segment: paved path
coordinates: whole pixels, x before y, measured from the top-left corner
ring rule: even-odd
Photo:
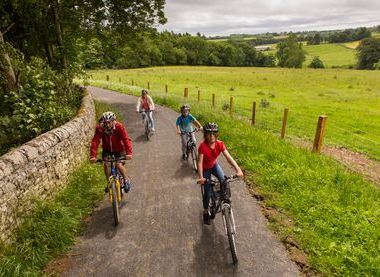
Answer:
[[[300,275],[296,266],[290,260],[283,245],[277,241],[267,228],[267,222],[255,201],[250,195],[244,183],[240,181],[232,184],[232,198],[237,227],[237,245],[239,261],[237,266],[233,265],[227,238],[224,233],[222,219],[219,213],[211,226],[203,226],[202,219],[201,191],[195,180],[196,175],[192,171],[190,162],[182,162],[180,155],[180,139],[175,133],[175,120],[178,114],[170,109],[158,106],[155,113],[156,133],[149,142],[145,141],[140,117],[135,113],[136,98],[103,89],[88,87],[96,99],[108,102],[117,107],[126,117],[126,128],[133,141],[133,160],[128,163],[129,173],[134,184],[121,210],[121,224],[115,228],[112,224],[112,211],[107,200],[98,208],[89,224],[88,229],[69,255],[68,268],[62,276],[296,276]],[[227,174],[233,173],[223,157],[220,161]]]

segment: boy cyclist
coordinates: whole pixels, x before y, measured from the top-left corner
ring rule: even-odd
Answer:
[[[138,113],[142,112],[142,117],[148,116],[149,126],[152,132],[155,132],[153,115],[153,111],[155,107],[152,97],[148,95],[148,91],[144,89],[143,89],[141,93],[141,95],[138,99],[136,107],[136,112]]]
[[[181,107],[180,112],[181,110],[181,116],[178,117],[176,123],[177,134],[181,136],[182,150],[182,159],[184,160],[188,159],[186,151],[187,145],[187,137],[186,133],[191,133],[192,138],[195,143],[196,143],[196,139],[194,133],[194,129],[193,125],[195,125],[198,129],[202,129],[202,128],[201,124],[197,121],[195,117],[190,114],[190,107],[186,104]]]
[[[211,192],[211,185],[208,183],[206,183],[206,179],[210,179],[212,174],[213,175],[218,178],[218,179],[221,184],[225,181],[225,176],[223,170],[217,162],[218,155],[219,156],[221,152],[227,160],[230,165],[234,168],[238,177],[242,177],[243,173],[239,166],[229,153],[226,148],[223,142],[217,139],[219,129],[217,124],[213,123],[208,123],[203,126],[204,134],[204,141],[200,145],[198,149],[199,154],[198,161],[198,178],[197,183],[198,183],[204,186],[203,204],[204,211],[203,214],[204,224],[210,224],[210,214],[208,209]]]
[[[90,152],[90,160],[92,163],[96,162],[99,143],[102,142],[102,157],[105,161],[110,159],[113,154],[118,159],[132,159],[132,143],[122,123],[116,121],[116,117],[114,113],[109,111],[104,113],[99,121],[99,124],[97,124],[95,134],[92,140]],[[124,191],[128,193],[130,189],[130,184],[125,166],[123,165],[123,161],[116,162],[116,167],[120,172],[123,177],[125,182],[122,186],[124,187]],[[104,171],[108,181],[111,171],[109,162],[104,162]],[[108,192],[108,185],[104,191]]]

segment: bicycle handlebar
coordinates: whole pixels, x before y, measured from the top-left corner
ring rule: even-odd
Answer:
[[[115,158],[106,160],[104,159],[98,159],[97,158],[96,163],[111,162],[123,161],[127,161],[127,159],[123,157],[119,158]]]
[[[236,175],[226,176],[225,177],[224,181],[227,181],[229,183],[237,180],[238,178],[239,177],[235,174]],[[212,185],[214,185],[218,183],[219,182],[218,180],[206,179],[206,183],[208,183]]]
[[[195,128],[193,131],[189,132],[184,131],[180,131],[182,135],[183,134],[191,134],[199,131],[200,129],[199,128]]]

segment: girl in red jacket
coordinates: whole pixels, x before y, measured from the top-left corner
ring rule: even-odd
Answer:
[[[97,159],[97,152],[100,141],[102,141],[102,149],[103,147],[102,156],[103,160],[107,160],[113,155],[117,158],[124,158],[129,160],[132,159],[132,145],[131,140],[128,135],[122,123],[116,121],[116,115],[112,112],[104,112],[99,124],[96,127],[95,135],[92,140],[90,154],[90,161],[94,163]],[[130,188],[130,184],[128,178],[126,169],[122,162],[122,161],[116,163],[117,168],[122,175],[125,181],[124,190],[127,194]],[[104,171],[108,182],[108,179],[111,173],[110,167],[110,163],[104,161]]]

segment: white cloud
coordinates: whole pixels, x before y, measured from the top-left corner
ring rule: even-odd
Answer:
[[[380,0],[337,0],[333,1],[329,0],[265,0],[208,0],[167,0],[165,11],[168,21],[166,25],[160,27],[160,30],[168,30],[181,33],[188,32],[194,34],[197,32],[208,35],[223,35],[235,33],[254,33],[287,31],[310,30],[338,29],[362,26],[371,26],[380,24]]]

